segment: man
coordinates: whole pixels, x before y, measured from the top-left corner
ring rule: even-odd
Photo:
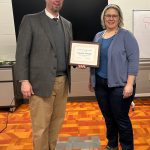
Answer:
[[[24,97],[29,99],[30,111],[32,124],[33,134],[33,145],[35,150],[54,150],[56,146],[57,139],[59,130],[64,119],[67,98],[68,90],[70,86],[70,68],[68,64],[69,56],[70,42],[72,39],[72,28],[71,23],[58,14],[63,4],[63,0],[46,0],[46,7],[44,11],[31,15],[25,15],[20,26],[17,44],[16,59],[17,80],[21,83],[21,91]]]

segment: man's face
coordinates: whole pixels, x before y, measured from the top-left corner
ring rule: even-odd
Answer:
[[[54,13],[54,14],[59,12],[62,7],[63,3],[64,0],[46,0],[46,7],[48,10],[49,11],[52,13]]]

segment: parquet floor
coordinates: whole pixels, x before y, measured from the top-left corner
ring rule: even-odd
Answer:
[[[105,130],[106,132],[104,120],[96,102],[68,102],[67,105],[66,116],[61,130],[59,134],[59,139],[64,140],[71,136],[78,136],[82,137],[87,136],[99,136],[100,138],[101,147],[98,149],[94,149],[97,150],[102,150],[106,144],[107,143],[105,135]],[[9,114],[7,128],[1,133],[0,134],[0,150],[32,150],[32,134],[31,125],[30,121],[29,108],[27,104],[23,104],[14,112]],[[132,121],[134,132],[134,136],[135,150],[150,150],[150,100],[135,100],[135,111],[130,110],[130,116]],[[7,115],[7,111],[0,111],[0,130],[4,128],[5,126]]]

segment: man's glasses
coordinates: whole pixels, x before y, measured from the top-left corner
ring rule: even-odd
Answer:
[[[115,19],[116,19],[120,16],[116,15],[111,15],[108,14],[104,15],[106,19],[112,19],[110,18]]]

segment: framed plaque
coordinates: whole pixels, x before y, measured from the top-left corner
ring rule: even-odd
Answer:
[[[90,42],[76,41],[72,41],[71,44],[70,62],[70,65],[80,65],[80,64],[93,67],[98,67],[99,65],[99,59],[100,51],[100,47],[99,43],[95,42]]]

